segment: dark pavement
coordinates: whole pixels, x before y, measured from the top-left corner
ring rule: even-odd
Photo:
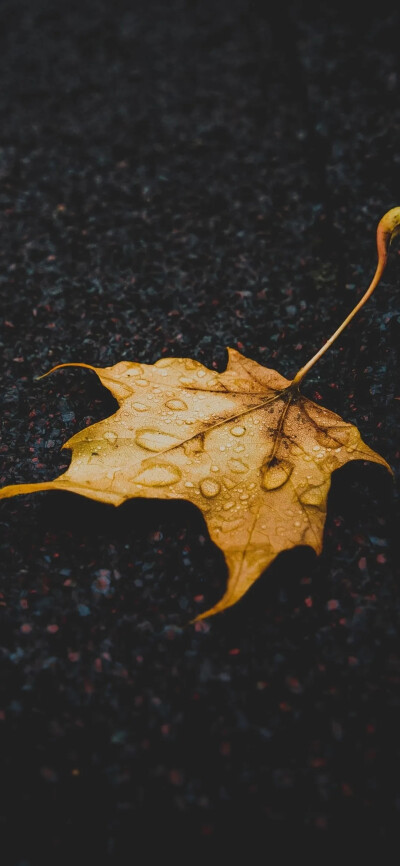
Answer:
[[[60,447],[73,433],[114,411],[115,403],[89,370],[65,370],[39,382],[35,379],[56,363],[80,361],[104,367],[125,359],[151,363],[163,356],[189,356],[222,371],[228,344],[290,378],[341,322],[368,284],[375,267],[375,230],[382,213],[400,203],[399,13],[386,3],[360,17],[317,3],[218,2],[53,2],[6,0],[0,6],[0,97],[1,485],[56,477],[70,458]],[[302,388],[309,397],[357,424],[366,442],[398,469],[394,482],[384,470],[368,464],[351,465],[333,477],[322,557],[302,548],[283,555],[234,609],[194,627],[188,621],[221,597],[227,576],[222,555],[209,541],[202,515],[191,505],[133,501],[118,510],[66,494],[47,493],[0,502],[1,664],[0,736],[5,803],[1,833],[4,865],[32,866],[50,855],[55,863],[144,863],[159,840],[167,858],[246,851],[247,863],[270,861],[273,852],[337,851],[341,855],[379,850],[399,840],[400,668],[399,518],[400,398],[400,244],[396,242],[381,286],[357,319],[312,372]]]

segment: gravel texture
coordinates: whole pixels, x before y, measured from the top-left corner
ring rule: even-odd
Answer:
[[[125,359],[151,363],[163,356],[188,356],[223,371],[227,344],[290,377],[311,356],[361,296],[375,267],[375,228],[384,211],[400,203],[399,13],[383,1],[374,14],[331,11],[325,3],[209,2],[116,0],[58,4],[45,0],[3,0],[0,9],[0,99],[1,485],[55,477],[70,460],[60,447],[74,432],[114,411],[116,403],[88,370],[63,370],[39,382],[35,378],[57,363],[77,360],[103,367]],[[383,848],[398,838],[400,685],[399,483],[378,467],[356,463],[333,478],[322,557],[302,548],[282,555],[236,608],[194,627],[188,621],[220,597],[227,578],[222,554],[210,543],[201,513],[188,504],[131,501],[118,510],[66,494],[46,493],[1,502],[1,775],[5,798],[1,846],[7,866],[34,866],[50,854],[56,864],[145,862],[157,840],[169,857],[200,851],[205,859],[246,848],[248,863],[294,844],[299,852]],[[358,425],[366,442],[399,470],[400,249],[396,243],[381,286],[354,323],[307,378],[304,393]]]

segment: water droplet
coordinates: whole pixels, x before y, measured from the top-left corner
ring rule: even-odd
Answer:
[[[307,505],[319,507],[323,506],[326,495],[329,488],[329,483],[323,483],[323,484],[306,489],[300,496],[300,500],[303,505]]]
[[[235,483],[231,478],[227,476],[223,476],[222,480],[224,484],[225,487],[229,490],[235,487]]]
[[[234,507],[235,504],[234,501],[230,500],[228,501],[227,501],[223,504],[223,508],[225,511],[229,510]]]
[[[224,520],[221,527],[223,532],[231,532],[237,530],[243,523],[243,518],[238,518],[234,517],[233,519],[228,521]]]
[[[146,411],[148,407],[142,403],[138,402],[134,402],[133,404],[132,402],[132,407],[136,410],[140,412]]]
[[[199,371],[198,369],[197,376],[200,378],[202,378],[206,375],[206,371],[202,369],[200,369]]]
[[[150,384],[149,383],[147,380],[143,379],[136,379],[136,384],[142,387],[146,387]]]
[[[187,457],[195,457],[200,453],[204,451],[204,438],[201,434],[197,436],[184,443],[184,452]]]
[[[141,366],[141,365],[132,364],[126,371],[125,376],[130,377],[137,377],[142,375],[143,374],[143,370]]]
[[[327,458],[325,466],[326,466],[326,471],[332,473],[335,469],[340,467],[340,462],[339,458],[334,455],[329,455],[329,457]]]
[[[190,481],[186,481],[185,483],[185,487],[189,488],[193,488],[194,486],[194,484]]]
[[[283,486],[290,476],[293,470],[293,466],[289,461],[281,460],[270,465],[266,464],[261,468],[261,486],[266,490],[272,490],[277,489]]]
[[[194,382],[195,381],[191,378],[187,377],[180,377],[180,381],[182,385],[187,386],[193,386]]]
[[[161,451],[165,449],[173,447],[179,444],[179,440],[170,434],[148,428],[143,428],[138,430],[135,437],[135,442],[141,447],[147,450],[155,452]]]
[[[235,473],[242,473],[248,471],[248,465],[241,460],[237,458],[230,458],[227,464],[230,470]]]
[[[240,453],[244,451],[245,450],[245,446],[242,444],[240,444],[234,447],[235,454],[236,453]]]
[[[211,467],[211,471],[215,472],[219,472],[220,470],[218,466],[216,465],[212,465]]]
[[[241,497],[239,497],[241,501],[245,501],[249,499],[249,495],[248,493],[244,493],[239,496]]]
[[[238,437],[242,436],[246,432],[244,427],[239,425],[237,425],[232,428],[231,427],[230,433],[235,436]]]
[[[174,363],[183,361],[181,360],[183,359],[168,358],[164,358],[158,360],[155,365],[158,368],[162,368],[172,366]]]
[[[212,498],[218,495],[220,491],[220,484],[212,478],[208,477],[200,481],[200,490],[203,495],[207,498]]]
[[[111,442],[116,442],[114,441],[118,438],[116,433],[112,431],[108,431],[104,433],[104,439],[105,439]]]
[[[137,476],[133,479],[136,483],[146,486],[153,487],[162,487],[177,483],[181,477],[180,469],[172,464],[164,463],[153,463],[140,471]]]
[[[187,410],[188,408],[187,404],[183,401],[179,399],[174,399],[172,400],[168,400],[165,405],[169,409],[178,411],[183,410]]]

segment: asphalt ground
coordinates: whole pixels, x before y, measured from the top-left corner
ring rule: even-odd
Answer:
[[[345,317],[368,284],[375,267],[375,229],[385,210],[400,204],[399,107],[399,12],[384,2],[373,13],[331,10],[323,3],[201,2],[66,2],[3,0],[0,6],[0,99],[1,485],[54,478],[69,464],[69,453],[60,449],[72,434],[113,412],[117,404],[89,370],[65,370],[37,382],[52,365],[73,360],[104,367],[125,359],[150,363],[167,356],[191,357],[222,372],[228,345],[291,378]],[[351,464],[333,476],[322,556],[304,548],[282,554],[237,607],[193,627],[187,623],[221,597],[227,579],[222,553],[210,542],[202,515],[190,504],[134,500],[117,509],[64,493],[42,493],[0,502],[1,651],[2,851],[7,866],[32,866],[50,855],[56,863],[144,863],[158,842],[169,858],[201,852],[207,858],[244,850],[249,863],[286,854],[291,845],[306,857],[313,848],[341,854],[382,851],[399,837],[400,598],[399,594],[400,248],[394,243],[382,284],[354,323],[313,370],[302,388],[307,396],[357,424],[366,442],[388,460],[396,477],[371,464]]]

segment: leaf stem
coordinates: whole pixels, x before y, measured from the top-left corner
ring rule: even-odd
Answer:
[[[373,293],[381,278],[387,263],[388,251],[389,246],[395,235],[400,233],[400,207],[395,207],[388,211],[381,219],[377,228],[377,246],[378,260],[376,270],[373,278],[367,290],[361,299],[337,329],[316,354],[298,371],[291,384],[298,385],[309,371],[328,349],[347,326]]]

